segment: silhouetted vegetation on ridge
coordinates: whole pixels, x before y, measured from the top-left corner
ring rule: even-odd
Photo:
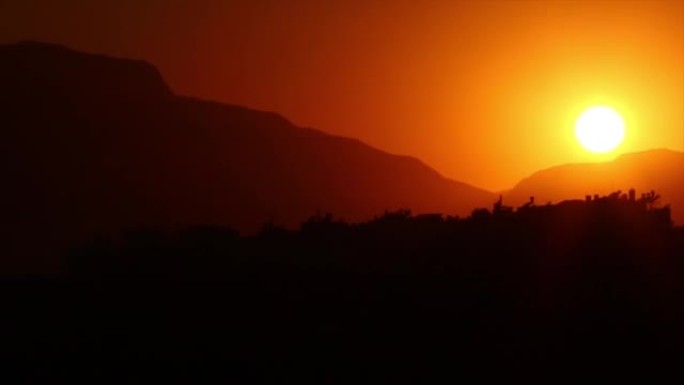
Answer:
[[[542,368],[558,371],[626,371],[677,365],[680,346],[684,342],[682,293],[684,231],[671,225],[668,207],[657,207],[657,195],[628,193],[536,206],[533,201],[514,210],[500,200],[490,209],[477,209],[467,219],[436,214],[413,215],[407,210],[391,211],[368,222],[349,224],[328,214],[312,216],[297,232],[267,224],[257,236],[241,236],[233,230],[200,226],[173,233],[149,230],[131,231],[117,240],[99,239],[71,253],[68,274],[57,281],[5,282],[8,316],[1,322],[12,331],[4,348],[43,366],[45,373],[88,375],[93,380],[121,381],[151,373],[189,380],[208,375],[224,379],[282,380],[353,381],[366,377],[382,381],[424,380],[433,374],[485,376],[495,368],[527,377]]]
[[[211,227],[195,227],[171,235],[154,230],[129,231],[119,242],[99,241],[72,254],[69,269],[72,277],[133,276],[150,274],[180,279],[186,274],[207,274],[220,277],[221,272],[228,274],[252,264],[259,264],[259,269],[315,271],[388,272],[406,269],[406,272],[432,271],[427,261],[440,262],[440,266],[462,264],[475,257],[484,258],[492,253],[491,247],[507,246],[511,255],[509,262],[518,263],[534,249],[538,253],[568,253],[571,247],[589,246],[598,247],[597,240],[614,242],[611,246],[629,249],[648,242],[665,239],[673,231],[669,206],[655,207],[659,197],[650,191],[637,199],[632,189],[628,194],[614,193],[608,196],[587,196],[585,200],[572,200],[559,203],[536,206],[533,198],[526,204],[516,209],[504,205],[501,198],[495,202],[491,211],[485,208],[477,209],[467,218],[463,218],[433,214],[412,215],[410,210],[389,211],[370,221],[352,224],[335,218],[331,213],[319,214],[302,223],[300,230],[295,231],[268,224],[255,236],[240,237],[234,230]],[[496,251],[491,257],[505,258]],[[493,263],[490,269],[497,269],[499,265]]]

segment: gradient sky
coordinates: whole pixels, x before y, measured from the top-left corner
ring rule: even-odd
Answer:
[[[59,43],[81,50],[141,59],[155,63],[176,93],[279,112],[297,124],[359,139],[385,151],[418,157],[444,175],[493,190],[510,188],[520,179],[537,170],[564,163],[607,160],[621,153],[657,148],[684,150],[684,1],[388,1],[279,1],[161,0],[75,1],[0,0],[0,43],[30,39]],[[585,152],[574,140],[573,123],[583,109],[596,104],[613,106],[625,118],[627,129],[625,142],[616,152],[600,156]]]

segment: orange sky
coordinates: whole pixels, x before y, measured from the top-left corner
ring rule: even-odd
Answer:
[[[563,163],[609,159],[619,153],[655,148],[684,149],[684,1],[398,1],[248,1],[192,0],[38,1],[0,2],[0,43],[31,39],[67,44],[76,49],[144,59],[155,64],[178,93],[279,112],[298,125],[315,127],[330,133],[354,137],[386,151],[416,156],[447,176],[493,190],[509,188],[520,179],[537,170]],[[615,152],[606,156],[592,155],[580,149],[573,136],[573,122],[582,109],[595,104],[611,105],[625,117],[627,128],[625,143]]]

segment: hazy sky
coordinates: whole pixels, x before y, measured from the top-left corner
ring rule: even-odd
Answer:
[[[684,149],[684,1],[420,1],[178,0],[58,1],[0,0],[0,42],[11,42],[28,39],[61,43],[77,49],[148,60],[157,66],[176,93],[279,112],[298,125],[314,127],[330,133],[354,137],[385,151],[416,156],[446,176],[491,189],[504,189],[538,169],[569,162],[606,160],[620,153],[656,148]],[[627,121],[627,137],[618,151],[606,156],[589,155],[573,140],[573,122],[582,109],[595,104],[612,105]]]

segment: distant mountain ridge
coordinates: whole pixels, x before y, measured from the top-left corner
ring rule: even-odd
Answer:
[[[443,177],[415,158],[388,154],[353,139],[332,136],[316,130],[297,127],[277,114],[174,95],[155,68],[144,62],[77,52],[60,46],[31,42],[0,46],[0,151],[0,171],[5,181],[1,196],[3,242],[8,248],[4,254],[20,257],[24,254],[42,254],[74,242],[136,226],[165,227],[200,225],[228,226],[248,233],[258,230],[266,221],[292,227],[318,212],[330,212],[351,221],[369,219],[385,210],[409,208],[418,213],[437,212],[466,216],[474,207],[487,206],[495,199],[493,193]]]
[[[575,199],[594,194],[604,195],[619,190],[626,194],[633,187],[638,195],[653,190],[661,196],[660,204],[671,204],[673,221],[679,225],[684,225],[684,153],[671,150],[659,149],[621,155],[611,162],[562,165],[539,171],[522,180],[512,189],[503,194],[508,204],[519,205],[528,201],[530,196],[534,196],[537,203],[556,202],[567,199]]]
[[[139,227],[183,227],[195,225],[229,226],[244,232],[255,232],[267,222],[294,227],[316,213],[330,212],[349,221],[367,220],[388,210],[408,208],[417,213],[439,213],[464,216],[479,207],[491,207],[497,195],[467,184],[447,179],[415,158],[385,153],[354,139],[330,135],[314,129],[298,127],[274,113],[175,95],[156,68],[146,62],[78,52],[58,45],[28,42],[0,46],[0,173],[4,181],[0,196],[2,214],[0,240],[5,245],[0,267],[36,266],[36,257],[99,235],[114,235],[123,229]],[[504,193],[504,204],[518,206],[535,197],[537,205],[633,188],[639,193],[654,190],[662,196],[662,203],[672,205],[675,223],[684,224],[684,154],[666,149],[625,155],[609,163],[564,165],[537,172]]]

